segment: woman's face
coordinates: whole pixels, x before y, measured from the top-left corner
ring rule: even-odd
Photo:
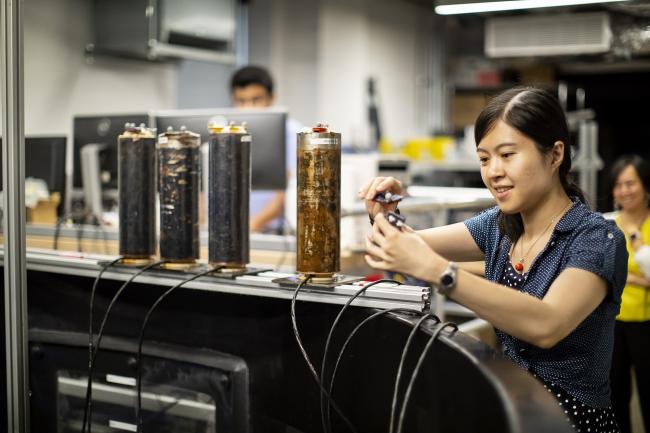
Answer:
[[[496,200],[498,207],[505,213],[510,214],[524,212],[538,205],[551,189],[554,181],[554,171],[551,162],[552,157],[541,153],[533,140],[499,119],[494,127],[481,141],[477,147],[477,152],[481,165],[481,178]]]
[[[628,165],[621,171],[616,180],[613,192],[614,201],[620,206],[622,210],[629,211],[637,210],[647,206],[647,193],[639,176],[636,170],[632,165]]]

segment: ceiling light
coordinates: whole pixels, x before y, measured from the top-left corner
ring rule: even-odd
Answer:
[[[630,0],[507,0],[503,1],[490,1],[439,5],[435,7],[435,13],[443,15],[491,12],[524,9],[541,8],[580,5],[600,3],[609,3],[626,1]]]

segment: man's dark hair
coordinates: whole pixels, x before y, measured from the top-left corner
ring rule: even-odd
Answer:
[[[231,82],[231,92],[240,87],[245,87],[254,84],[258,84],[266,88],[270,96],[273,95],[273,80],[269,72],[265,68],[257,66],[245,66],[236,71],[232,77]]]

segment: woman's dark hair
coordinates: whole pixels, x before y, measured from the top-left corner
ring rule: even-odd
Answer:
[[[274,88],[273,80],[269,72],[265,68],[257,66],[245,66],[236,71],[232,77],[231,82],[231,93],[236,89],[234,88],[245,87],[254,84],[258,84],[264,87],[268,91],[269,95],[273,95],[273,86]]]
[[[638,155],[634,154],[625,154],[617,159],[613,164],[610,173],[611,190],[613,190],[617,180],[621,173],[627,166],[631,166],[634,168],[642,183],[646,193],[650,193],[650,163]]]
[[[546,154],[552,151],[555,142],[560,141],[564,143],[564,154],[563,161],[559,169],[559,178],[566,193],[571,197],[576,197],[583,202],[586,202],[584,194],[570,177],[571,163],[570,135],[565,115],[556,97],[546,90],[533,87],[515,87],[504,92],[491,99],[479,115],[475,123],[475,140],[478,145],[485,136],[495,127],[496,123],[500,120],[532,139],[541,153]],[[514,242],[523,234],[523,222],[520,214],[513,214],[509,215],[502,212],[499,215],[499,228]]]

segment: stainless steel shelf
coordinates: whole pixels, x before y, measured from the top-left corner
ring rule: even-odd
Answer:
[[[291,299],[295,290],[290,287],[283,287],[272,281],[277,278],[283,278],[293,274],[266,271],[255,275],[246,275],[238,277],[233,280],[208,276],[202,277],[183,286],[184,289],[200,290],[243,295],[285,299]],[[99,263],[114,260],[113,256],[67,252],[37,249],[29,249],[27,253],[27,270],[94,278],[100,270]],[[406,308],[424,311],[430,309],[430,288],[426,287],[385,283],[381,283],[368,289],[365,293],[353,301],[351,305],[363,307],[380,308]],[[335,287],[331,289],[307,287],[300,291],[297,300],[333,304],[344,304],[362,286],[358,284],[348,284]],[[186,273],[161,270],[149,270],[134,280],[138,283],[166,286],[174,285],[191,275]],[[127,281],[138,270],[124,267],[109,268],[101,278],[118,281]],[[4,266],[4,250],[1,250],[0,257]]]

